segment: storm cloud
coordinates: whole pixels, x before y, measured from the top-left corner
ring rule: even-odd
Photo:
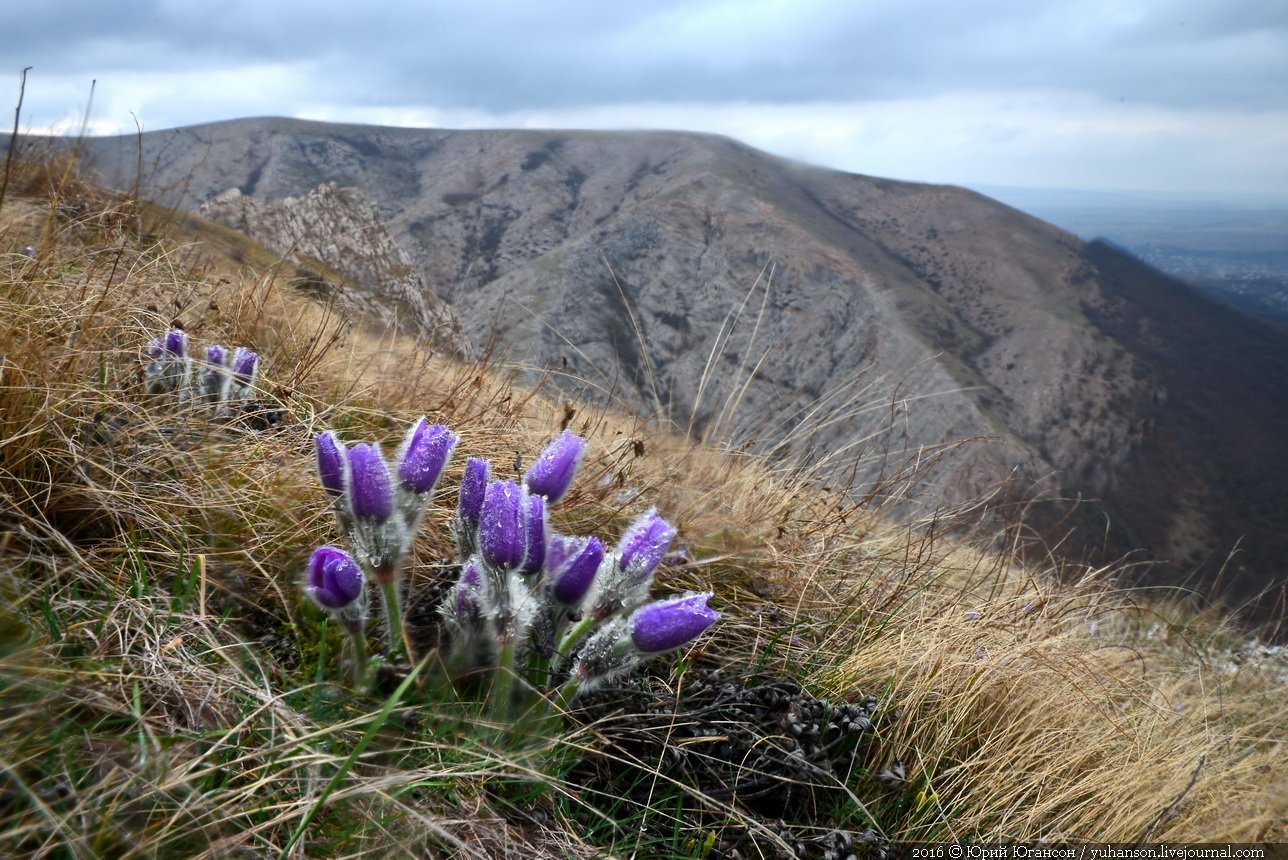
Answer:
[[[723,132],[780,153],[850,170],[938,181],[1077,187],[1252,191],[1288,187],[1288,169],[1281,154],[1288,145],[1288,4],[1253,1],[1151,0],[1129,4],[1092,0],[873,3],[827,0],[607,4],[593,0],[445,3],[234,0],[220,4],[157,1],[98,4],[48,0],[0,7],[0,53],[11,60],[15,86],[19,67],[33,66],[24,114],[29,129],[70,128],[88,106],[90,79],[97,79],[90,129],[132,132],[135,120],[151,129],[259,114],[398,124],[464,126],[668,127]]]

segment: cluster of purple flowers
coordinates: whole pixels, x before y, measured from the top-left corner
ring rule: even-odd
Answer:
[[[510,678],[519,677],[538,690],[561,682],[564,700],[628,671],[643,659],[681,647],[696,638],[720,617],[707,606],[711,593],[688,594],[648,603],[653,576],[676,532],[654,509],[639,516],[611,550],[597,538],[552,534],[547,509],[566,495],[585,453],[587,441],[566,429],[541,453],[520,482],[493,478],[487,460],[471,457],[466,463],[451,529],[461,560],[459,577],[440,606],[448,658],[458,671],[492,668],[498,672],[497,696],[511,696]],[[327,546],[314,551],[305,588],[314,601],[343,620],[365,616],[364,576],[371,576],[386,589],[391,637],[398,626],[397,573],[436,485],[458,440],[454,432],[421,419],[412,426],[391,469],[374,443],[346,445],[330,430],[315,437],[318,472],[324,489],[333,497],[337,519],[353,554]]]
[[[181,401],[191,401],[221,407],[231,402],[249,400],[253,393],[259,362],[257,353],[241,346],[231,352],[221,345],[211,345],[206,348],[204,359],[196,360],[190,355],[187,334],[180,328],[169,328],[163,337],[154,338],[147,347],[148,362],[145,368],[145,381],[150,394],[177,393]]]
[[[411,654],[401,616],[400,574],[402,566],[433,493],[458,441],[455,433],[440,425],[431,425],[422,417],[411,425],[391,469],[377,442],[346,445],[330,430],[315,436],[317,470],[324,489],[332,499],[335,515],[353,555],[331,547],[319,547],[310,563],[305,590],[320,606],[333,612],[353,635],[360,636],[366,619],[365,578],[370,577],[382,587],[392,651],[404,648]],[[343,556],[345,569],[359,572],[347,601],[336,607],[327,599],[340,591],[331,587],[324,561],[336,553]]]

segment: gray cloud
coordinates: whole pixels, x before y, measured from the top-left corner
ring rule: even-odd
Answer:
[[[503,111],[628,101],[798,101],[926,96],[960,89],[1035,88],[1068,89],[1165,105],[1282,104],[1288,93],[1288,4],[1249,0],[1219,4],[1198,0],[1127,4],[998,0],[976,3],[911,0],[878,8],[847,0],[617,4],[580,0],[538,4],[480,0],[468,3],[355,2],[138,2],[87,4],[48,1],[35,10],[11,3],[0,15],[3,54],[63,74],[103,77],[115,70],[164,72],[222,67],[238,63],[315,64],[324,78],[317,86],[349,98]]]
[[[132,113],[151,129],[248,115],[275,114],[373,122],[460,125],[563,123],[601,127],[691,127],[733,134],[763,147],[849,169],[952,181],[1024,182],[1085,183],[1112,175],[1166,185],[1172,175],[1207,187],[1288,185],[1281,157],[1288,111],[1288,4],[1261,0],[1142,0],[1129,4],[1098,0],[973,0],[903,0],[899,4],[834,0],[673,0],[621,5],[592,0],[425,2],[410,0],[273,0],[126,0],[109,4],[48,0],[39,4],[0,3],[0,57],[34,67],[25,112],[32,127],[47,127],[84,109],[90,78],[99,79],[94,116],[104,127],[133,129]]]

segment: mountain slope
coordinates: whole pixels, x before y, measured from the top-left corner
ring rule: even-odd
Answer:
[[[143,163],[147,193],[192,210],[232,187],[261,202],[302,195],[325,182],[356,188],[370,199],[425,284],[450,305],[476,349],[494,345],[531,366],[552,369],[565,386],[663,413],[695,433],[780,446],[778,454],[820,460],[833,480],[855,480],[863,493],[909,462],[922,468],[913,500],[936,505],[959,505],[1006,484],[994,503],[1045,495],[1093,499],[1073,514],[1079,530],[1064,548],[1077,553],[1107,544],[1111,553],[1138,548],[1171,563],[1172,578],[1202,567],[1210,579],[1236,544],[1243,552],[1224,584],[1241,596],[1284,577],[1274,560],[1288,552],[1288,504],[1268,476],[1288,474],[1283,380],[1288,379],[1288,343],[1283,334],[1218,306],[1107,246],[1089,244],[1029,216],[962,189],[888,181],[795,165],[725,139],[691,134],[389,129],[258,118],[150,134],[135,138],[89,140],[86,146],[107,181],[125,187]],[[1036,522],[1062,538],[1062,506],[1037,510]]]

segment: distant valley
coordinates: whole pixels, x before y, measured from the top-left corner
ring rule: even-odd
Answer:
[[[446,350],[479,354],[499,350],[572,393],[663,416],[691,435],[757,448],[776,458],[815,464],[823,480],[891,501],[909,513],[966,506],[981,498],[1003,517],[1027,509],[1031,525],[1068,556],[1096,561],[1127,552],[1162,563],[1145,575],[1154,583],[1183,581],[1242,599],[1284,586],[1288,533],[1288,334],[1168,277],[1110,242],[1089,241],[971,191],[840,173],[784,161],[727,139],[696,134],[396,129],[256,118],[142,135],[85,141],[88,158],[110,184],[131,189],[141,164],[146,195],[239,227],[284,254],[305,248],[361,285],[360,303],[415,323]],[[349,240],[369,234],[373,255]]]
[[[1162,271],[1198,287],[1212,297],[1269,320],[1288,325],[1288,204],[1271,200],[1224,205],[1192,199],[1168,199],[1126,194],[1098,194],[1010,189],[987,189],[993,196],[1066,229],[1087,240],[1104,238]]]

